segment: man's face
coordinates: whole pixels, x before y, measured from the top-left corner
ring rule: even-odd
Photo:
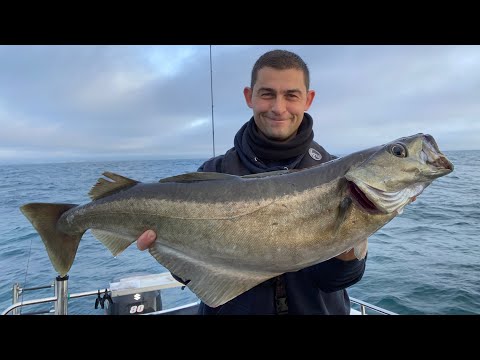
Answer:
[[[304,79],[303,71],[295,69],[279,70],[269,67],[265,67],[259,70],[256,83],[253,88],[247,87],[244,90],[244,95],[248,106],[253,110],[255,123],[259,129],[266,137],[274,140],[285,141],[294,137],[306,111],[309,109],[315,95],[313,90],[307,91]]]

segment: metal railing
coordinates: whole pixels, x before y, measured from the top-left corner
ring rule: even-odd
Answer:
[[[98,290],[72,294],[68,294],[68,276],[63,277],[65,278],[57,277],[54,284],[30,288],[21,288],[19,284],[15,283],[13,286],[13,304],[3,311],[0,315],[8,315],[11,311],[14,316],[19,314],[18,309],[25,306],[28,306],[37,304],[53,302],[54,304],[54,315],[68,315],[68,301],[71,299],[89,296],[98,295],[100,291],[108,293],[111,291],[108,288],[104,290]],[[53,287],[54,287],[55,296],[51,297],[37,299],[24,301],[18,301],[19,296],[25,291],[43,289]],[[50,311],[45,311],[41,312],[36,312],[36,314],[46,313],[50,313]],[[27,314],[33,314],[32,312]]]
[[[367,309],[369,309],[383,315],[398,315],[398,314],[380,307],[374,305],[364,301],[354,298],[350,297],[350,301],[355,304],[360,306],[360,311],[361,315],[367,315]]]
[[[96,290],[72,294],[68,294],[68,274],[64,277],[58,276],[53,284],[49,285],[27,288],[21,288],[19,284],[15,283],[12,290],[13,298],[13,304],[3,311],[0,315],[7,315],[11,312],[14,315],[19,315],[19,308],[37,304],[54,302],[54,315],[68,315],[68,303],[70,299],[96,295],[98,296],[100,292],[111,294],[111,291],[108,287],[103,290]],[[361,315],[368,315],[367,310],[374,311],[378,314],[387,315],[398,315],[398,314],[358,299],[350,297],[351,302],[359,306]],[[38,299],[22,301],[17,301],[24,291],[29,291],[49,288],[54,287],[54,292],[55,296]],[[163,314],[171,312],[176,312],[177,308],[160,310],[149,315],[159,314]],[[175,281],[175,283],[159,286],[158,289],[169,287],[180,287],[184,285]],[[145,290],[152,291],[153,287],[149,285],[148,289],[140,287],[134,289],[138,292]],[[199,302],[196,302],[179,307],[184,308],[198,306]],[[40,314],[51,313],[51,311],[40,311],[28,314]]]
[[[18,300],[23,293],[27,291],[31,291],[43,289],[55,287],[53,283],[49,285],[35,287],[27,288],[21,288],[19,283],[15,283],[13,286],[12,291],[12,304],[17,304]],[[20,314],[19,309],[19,307],[14,307],[16,308],[11,309],[12,313],[12,315],[18,315]],[[49,311],[44,311],[42,312],[36,312],[39,313],[49,313]],[[27,302],[22,302],[26,305]],[[52,299],[57,299],[55,298],[49,298]]]

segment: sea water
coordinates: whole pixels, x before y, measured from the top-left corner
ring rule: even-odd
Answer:
[[[480,160],[480,151],[452,151],[445,153],[455,166],[454,172],[433,182],[423,193],[398,216],[369,238],[368,260],[363,278],[347,290],[351,296],[400,314],[480,314]],[[88,192],[104,171],[114,172],[142,182],[155,182],[162,178],[196,170],[205,159],[188,160],[89,162],[42,164],[0,165],[0,311],[6,309],[12,303],[12,285],[18,282],[22,288],[27,288],[51,285],[57,275],[50,262],[43,243],[30,223],[18,209],[27,202],[54,202],[83,204],[89,202]],[[133,245],[115,258],[88,230],[80,243],[76,258],[69,273],[69,294],[107,289],[110,283],[129,276],[153,274],[167,271],[147,251],[141,252]],[[163,308],[181,305],[198,300],[187,287],[162,290]],[[103,314],[104,310],[94,307],[96,296],[73,299],[69,300],[69,314]],[[53,296],[53,288],[24,292],[21,299],[28,300]],[[22,313],[52,309],[52,304],[41,304],[21,309]]]

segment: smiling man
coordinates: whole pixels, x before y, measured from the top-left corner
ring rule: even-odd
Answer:
[[[302,169],[335,159],[325,149],[313,140],[313,119],[307,112],[311,105],[315,96],[315,91],[310,89],[310,76],[308,67],[297,54],[283,50],[273,50],[262,55],[256,62],[252,70],[250,87],[245,87],[243,92],[248,107],[253,110],[253,117],[241,127],[234,139],[234,146],[224,154],[207,160],[197,171],[217,172],[238,175],[253,174],[286,169]],[[366,255],[362,260],[357,260],[352,249],[334,258],[298,271],[284,274],[260,284],[219,307],[213,308],[201,302],[198,314],[350,314],[350,302],[346,289],[360,280],[365,270]],[[139,237],[137,245],[140,250],[145,250],[155,242],[156,235],[152,230],[148,230]],[[177,280],[188,284],[188,279]]]
[[[289,69],[279,70],[269,67],[265,67],[258,70],[255,81],[251,86],[244,89],[244,95],[248,106],[253,110],[255,124],[263,135],[270,139],[285,142],[291,139],[295,136],[300,125],[304,117],[304,112],[308,110],[314,98],[315,94],[314,90],[309,90],[305,84],[304,77],[302,70],[293,68]]]

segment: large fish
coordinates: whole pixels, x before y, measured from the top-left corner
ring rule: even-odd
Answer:
[[[282,171],[243,176],[204,172],[185,174],[163,179],[156,183],[143,183],[109,172],[102,174],[111,180],[100,178],[90,191],[92,201],[84,205],[68,204],[31,203],[21,206],[21,211],[31,222],[42,238],[53,266],[61,276],[67,274],[74,260],[81,237],[88,229],[116,256],[129,246],[148,228],[157,232],[157,240],[149,250],[156,260],[173,273],[185,280],[192,292],[208,305],[214,307],[221,305],[266,280],[286,272],[292,272],[329,259],[353,248],[357,258],[362,259],[367,251],[367,238],[394,218],[434,180],[453,171],[453,166],[440,150],[431,135],[417,134],[374,147],[310,168],[294,171]]]

